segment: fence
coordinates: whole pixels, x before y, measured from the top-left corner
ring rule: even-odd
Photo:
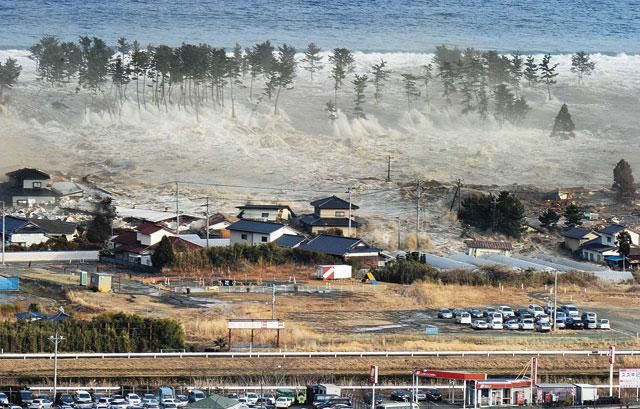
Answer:
[[[16,262],[30,262],[69,261],[98,261],[99,257],[99,251],[95,250],[87,250],[83,251],[35,251],[5,252],[4,259],[6,263]]]
[[[114,265],[135,271],[146,273],[157,273],[157,270],[150,266],[145,265],[137,263],[133,263],[128,261],[109,256],[99,255],[99,262],[101,263]]]

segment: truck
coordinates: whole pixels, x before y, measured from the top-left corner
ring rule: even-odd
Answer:
[[[591,405],[595,403],[599,398],[596,385],[586,384],[573,384],[576,388],[576,399],[575,404],[582,405]]]
[[[352,267],[349,265],[316,265],[316,278],[325,281],[329,280],[348,279],[352,279]]]
[[[170,387],[164,386],[159,388],[158,399],[159,397],[159,402],[162,406],[163,402],[168,399],[175,400],[175,390]]]
[[[340,397],[340,387],[332,384],[311,384],[306,386],[306,401],[313,404],[317,401],[322,400],[326,400],[331,398]],[[318,399],[315,398],[318,397]]]

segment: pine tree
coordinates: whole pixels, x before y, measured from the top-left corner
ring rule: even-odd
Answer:
[[[176,260],[176,256],[174,250],[170,241],[166,235],[161,240],[155,249],[151,257],[151,261],[154,268],[161,270],[165,267],[172,267]]]
[[[439,72],[439,76],[441,80],[443,88],[443,92],[442,95],[446,100],[448,104],[451,104],[451,96],[457,92],[456,83],[458,78],[458,74],[454,65],[450,62],[444,62]]]
[[[542,82],[546,84],[548,93],[549,100],[551,97],[551,92],[550,94],[551,85],[556,84],[557,81],[554,79],[558,76],[558,72],[556,70],[559,64],[551,65],[551,58],[552,58],[550,54],[545,54],[539,66],[540,72],[540,78]]]
[[[114,207],[110,198],[104,200],[97,204],[94,213],[94,218],[89,224],[87,228],[86,238],[90,243],[103,244],[112,236],[112,223],[116,215]]]
[[[421,67],[422,68],[422,72],[421,79],[422,79],[425,90],[425,99],[428,105],[430,99],[429,96],[429,86],[433,77],[432,72],[433,69],[432,64],[426,64]]]
[[[9,88],[13,87],[16,83],[20,75],[22,68],[15,59],[7,58],[5,61],[4,65],[0,61],[0,104],[3,104],[4,99],[3,95],[5,88]]]
[[[518,52],[514,52],[511,57],[510,70],[510,84],[516,95],[519,95],[521,86],[520,84],[523,76],[523,60],[521,54]]]
[[[413,99],[414,101],[416,97],[419,96],[419,91],[416,84],[418,77],[412,74],[406,73],[401,74],[403,80],[404,86],[405,94],[407,98],[407,102],[408,110],[411,111],[411,104]]]
[[[371,67],[372,81],[374,84],[374,98],[377,105],[381,101],[383,94],[384,83],[386,82],[391,72],[385,68],[387,63],[384,59],[381,59],[379,63],[373,64]]]
[[[618,247],[618,252],[623,258],[623,269],[626,269],[624,262],[628,256],[629,256],[632,244],[632,238],[629,232],[624,230],[618,234],[616,243]]]
[[[560,215],[551,209],[546,209],[538,218],[542,226],[548,229],[552,229],[556,227],[560,219]]]
[[[360,75],[356,74],[352,83],[354,86],[354,91],[355,95],[353,112],[354,110],[354,117],[359,118],[366,118],[362,105],[364,104],[365,98],[364,94],[368,79],[368,75]]]
[[[322,50],[314,42],[310,42],[304,52],[304,58],[302,59],[303,67],[305,70],[310,72],[311,80],[313,80],[313,76],[314,72],[320,71],[323,67],[322,60],[323,59],[320,54]]]
[[[241,85],[242,81],[240,80],[242,69],[243,60],[244,62],[242,47],[237,43],[232,56],[227,58],[225,66],[226,71],[225,76],[228,80],[230,92],[230,96],[232,112],[232,118],[236,118],[235,104],[234,85]]]
[[[595,68],[595,62],[591,61],[589,54],[583,51],[579,51],[572,56],[571,63],[571,71],[577,74],[578,78],[578,85],[582,84],[583,77],[591,75]]]
[[[335,48],[329,57],[329,61],[332,65],[330,76],[330,78],[334,80],[334,106],[337,110],[337,93],[347,75],[353,71],[354,67],[353,67],[355,60],[351,51],[345,48]]]
[[[534,86],[538,81],[538,66],[535,62],[535,58],[529,54],[526,59],[525,65],[524,76],[528,83],[530,87]]]
[[[583,212],[575,203],[571,203],[565,208],[564,215],[565,221],[564,225],[568,228],[572,228],[577,226],[582,225]]]
[[[505,84],[500,84],[495,87],[494,94],[494,116],[499,123],[502,124],[510,118],[510,114],[514,103],[515,98],[512,92],[508,88]]]
[[[293,81],[295,77],[296,62],[295,57],[296,49],[285,44],[283,44],[278,50],[277,57],[274,64],[274,78],[277,89],[276,97],[274,105],[274,113],[277,113],[277,106],[282,89],[291,89]]]
[[[572,120],[566,104],[563,104],[559,112],[556,117],[551,134],[552,137],[559,136],[564,139],[575,137],[574,130],[575,126]]]
[[[613,188],[615,189],[618,199],[622,201],[627,201],[633,199],[635,195],[635,183],[631,168],[628,162],[623,159],[621,159],[617,164],[613,171],[614,179]]]

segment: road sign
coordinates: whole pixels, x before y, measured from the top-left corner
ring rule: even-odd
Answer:
[[[378,382],[378,366],[371,366],[370,371],[370,383],[375,384],[379,383]]]
[[[609,364],[614,364],[615,362],[615,346],[611,345],[609,347],[608,360]]]
[[[640,388],[640,368],[629,368],[625,369],[619,369],[619,384],[620,388]]]
[[[533,386],[537,384],[537,376],[538,364],[537,357],[532,357],[531,360],[531,385]]]

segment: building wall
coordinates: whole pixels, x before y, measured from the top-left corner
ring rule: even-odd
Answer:
[[[467,250],[467,254],[473,256],[481,257],[485,256],[498,255],[510,256],[511,252],[507,250],[491,249],[472,248],[468,248]]]
[[[346,237],[356,237],[357,235],[357,228],[352,226],[351,229],[351,233],[349,236],[349,228],[347,227],[342,227],[322,226],[312,226],[311,231],[312,234],[318,234],[332,230],[338,229],[338,230],[342,231],[342,235]]]
[[[28,247],[34,244],[39,244],[48,241],[48,237],[43,233],[38,233],[22,234],[19,233],[11,235],[11,244],[14,244],[23,246]]]
[[[574,252],[579,250],[582,245],[588,241],[595,239],[600,236],[594,233],[587,233],[589,234],[585,235],[583,239],[564,238],[565,246],[568,250],[569,249]],[[602,239],[601,242],[603,242]]]
[[[57,199],[53,196],[12,196],[12,203],[14,207],[31,207],[38,204],[44,204],[53,202]],[[18,203],[22,201],[26,201],[26,205]]]
[[[276,240],[285,234],[299,234],[295,230],[285,226],[269,234],[256,233],[237,231],[231,231],[231,235],[230,240],[232,245],[234,244],[238,244],[257,245],[272,242]],[[242,238],[244,234],[246,237]],[[262,240],[264,236],[265,240]]]
[[[323,218],[348,218],[349,216],[349,210],[347,209],[320,209],[319,216]],[[352,217],[354,216],[355,212],[355,211],[352,207],[351,213]],[[340,215],[336,215],[337,212]]]
[[[242,218],[252,220],[267,221],[272,222],[287,221],[291,219],[291,215],[288,209],[244,209]],[[266,217],[262,215],[266,213]]]
[[[26,179],[24,180],[23,181],[23,187],[24,189],[45,188],[50,183],[50,179],[44,180],[30,180]],[[35,182],[36,186],[39,184],[38,188],[33,186]]]
[[[168,236],[174,236],[174,234],[163,229],[149,235],[138,232],[136,237],[139,242],[143,245],[147,246],[151,246],[156,244],[160,242],[163,237]]]

